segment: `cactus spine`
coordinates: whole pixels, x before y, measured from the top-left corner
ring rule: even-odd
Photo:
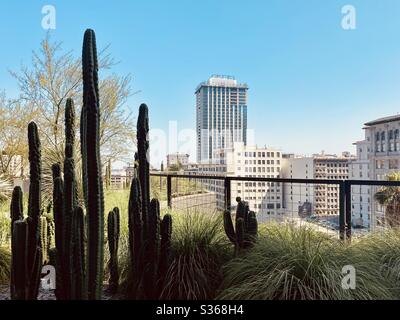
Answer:
[[[64,290],[63,278],[64,273],[63,252],[63,223],[64,213],[63,215],[64,207],[64,183],[61,177],[61,171],[60,164],[58,163],[52,165],[53,185],[53,216],[55,227],[55,247],[57,248],[52,248],[50,252],[51,254],[51,263],[55,267],[57,272],[56,277],[56,287],[55,294],[58,300],[65,299]]]
[[[29,157],[30,169],[30,177],[27,224],[28,222],[28,244],[27,257],[28,287],[28,299],[36,299],[38,293],[41,267],[42,261],[41,262],[40,233],[41,198],[41,147],[36,124],[32,121],[28,126]]]
[[[120,215],[119,210],[116,206],[116,208],[109,212],[108,217],[108,243],[110,256],[109,265],[110,275],[109,284],[109,288],[110,293],[115,293],[118,289],[119,280],[118,259],[118,250],[120,231]]]
[[[83,167],[83,181],[86,207],[88,216],[88,299],[101,299],[103,281],[104,231],[104,203],[99,141],[100,137],[99,129],[100,125],[100,114],[98,84],[98,67],[95,35],[93,30],[87,29],[84,36],[82,57],[83,73],[83,101],[81,121],[81,147]]]
[[[230,211],[224,211],[224,226],[225,232],[228,238],[235,246],[236,255],[242,250],[248,248],[252,246],[256,240],[257,236],[258,228],[257,220],[254,212],[249,210],[247,203],[239,198],[237,198],[238,206],[237,206],[235,222],[237,228],[234,228]]]
[[[42,253],[43,263],[47,263],[49,260],[48,254],[49,246],[49,235],[48,233],[49,229],[49,225],[48,221],[46,217],[42,215],[40,218],[40,246],[42,249]]]
[[[73,155],[74,138],[75,134],[74,129],[74,108],[72,99],[67,99],[65,110],[65,147],[64,170],[64,188],[63,223],[63,245],[62,243],[64,274],[63,272],[64,282],[64,291],[66,299],[73,299],[75,294],[74,289],[74,283],[73,279],[74,275],[73,264],[74,253],[73,244],[73,235],[74,231],[73,224],[74,213],[76,205],[76,198],[75,171]]]
[[[106,189],[110,189],[111,185],[111,159],[108,159],[108,161],[105,170],[105,185]]]

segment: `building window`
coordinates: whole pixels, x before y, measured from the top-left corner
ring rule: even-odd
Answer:
[[[399,169],[399,160],[397,159],[390,159],[389,162],[389,169]]]
[[[376,160],[376,169],[383,169],[384,167],[384,160]]]

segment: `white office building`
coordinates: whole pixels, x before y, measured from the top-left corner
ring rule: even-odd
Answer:
[[[335,184],[322,184],[284,183],[284,206],[286,211],[293,212],[297,211],[300,216],[318,215],[322,216],[329,215],[339,215],[339,185]],[[324,154],[316,154],[309,157],[290,155],[284,155],[282,162],[282,178],[305,179],[343,180],[348,179],[349,173],[349,162],[355,158],[345,151],[341,156]]]
[[[235,143],[233,148],[214,150],[213,162],[197,164],[195,169],[193,166],[188,172],[201,175],[231,176],[242,177],[276,178],[280,176],[282,156],[281,151],[273,148],[253,146],[245,146],[244,143]],[[248,202],[250,209],[257,213],[259,218],[262,216],[274,216],[282,214],[282,195],[283,191],[280,183],[266,182],[236,181],[231,181],[231,196],[232,206],[236,205],[235,200],[236,196]],[[217,196],[217,205],[219,209],[223,209],[225,201],[224,188],[224,184],[222,180],[206,180],[205,184],[208,190],[215,192]]]
[[[172,153],[167,155],[167,167],[169,168],[172,166],[176,166],[187,167],[189,163],[189,154],[176,153]]]

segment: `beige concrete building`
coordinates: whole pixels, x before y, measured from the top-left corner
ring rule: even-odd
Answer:
[[[187,167],[189,163],[189,154],[173,153],[167,155],[167,168],[169,168],[172,166],[180,166],[183,168]]]
[[[349,178],[349,163],[355,158],[348,153],[344,153],[340,156],[321,153],[309,157],[289,155],[285,155],[282,161],[282,178],[305,179],[345,180]],[[287,210],[295,211],[297,209],[299,213],[305,216],[313,214],[318,215],[339,215],[339,185],[333,184],[307,184],[285,183],[284,188],[284,205]]]
[[[192,167],[185,172],[190,173],[204,175],[247,177],[275,178],[280,176],[282,155],[280,150],[265,147],[251,146],[245,146],[244,143],[235,143],[233,148],[215,150],[212,163],[207,164],[203,163]],[[232,206],[236,205],[235,200],[238,196],[249,203],[249,207],[259,215],[280,215],[282,212],[282,188],[280,183],[264,182],[236,181],[232,181],[231,188],[231,196]],[[224,185],[223,181],[213,180],[208,180],[204,182],[208,190],[216,193],[217,197],[217,205],[219,209],[223,209],[225,200],[224,191]]]
[[[357,149],[357,159],[352,162],[351,171],[351,179],[364,180],[385,180],[388,173],[400,171],[400,115],[394,115],[370,121],[364,124],[364,140],[354,143]],[[353,219],[362,222],[363,226],[373,229],[384,224],[384,208],[377,203],[374,199],[374,194],[378,191],[379,187],[362,186],[353,186],[352,191],[352,213]]]

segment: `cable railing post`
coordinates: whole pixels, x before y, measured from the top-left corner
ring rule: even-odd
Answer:
[[[167,175],[167,204],[170,209],[172,206],[172,179],[171,175]]]
[[[346,228],[346,240],[351,241],[352,231],[352,207],[351,188],[351,184],[349,181],[345,181],[345,195],[346,193],[345,199],[346,199],[345,204],[345,208],[346,216],[345,214]]]
[[[230,211],[231,209],[231,178],[227,177],[225,177],[224,181],[225,199],[225,209]]]
[[[345,184],[344,182],[340,182],[339,187],[339,232],[340,240],[345,240],[346,236],[346,211],[345,213],[346,207],[346,195]]]

